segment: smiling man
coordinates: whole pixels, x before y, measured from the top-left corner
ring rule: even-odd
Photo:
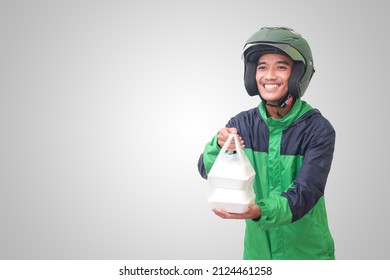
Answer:
[[[258,107],[240,113],[231,119],[206,146],[203,153],[199,158],[198,167],[200,173],[205,179],[222,147],[231,133],[239,135],[244,150],[256,172],[253,188],[256,195],[255,203],[247,208],[246,212],[241,214],[229,213],[221,209],[213,209],[216,215],[225,219],[246,219],[244,247],[244,259],[335,259],[333,239],[328,226],[324,195],[327,178],[331,168],[335,142],[335,130],[326,118],[317,110],[301,99],[307,88],[314,72],[313,60],[311,50],[306,40],[292,29],[284,27],[264,27],[254,34],[247,42],[244,48],[243,57],[245,67],[244,84],[249,95],[261,97],[261,102]],[[235,150],[234,142],[228,149]]]
[[[281,118],[291,109],[292,101],[293,101],[291,96],[285,101],[287,106],[282,107],[284,108],[279,108],[278,102],[288,93],[288,80],[290,77],[293,67],[293,60],[285,55],[281,54],[271,54],[263,54],[259,59],[256,72],[256,76],[257,86],[261,96],[266,101],[267,110],[271,117],[276,118]],[[279,111],[283,109],[283,113]]]

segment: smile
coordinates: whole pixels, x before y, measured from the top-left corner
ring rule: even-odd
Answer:
[[[267,89],[272,89],[276,88],[280,86],[279,84],[264,84],[264,88]]]

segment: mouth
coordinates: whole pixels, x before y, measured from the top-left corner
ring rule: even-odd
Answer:
[[[267,90],[273,90],[281,86],[281,84],[278,84],[275,83],[271,84],[263,84],[263,87]]]

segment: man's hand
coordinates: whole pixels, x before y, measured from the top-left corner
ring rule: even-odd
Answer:
[[[242,213],[230,213],[225,211],[221,209],[213,209],[213,212],[220,217],[224,219],[256,219],[260,218],[261,214],[261,211],[258,205],[254,204],[247,207],[246,212]]]
[[[220,130],[218,134],[218,144],[220,147],[224,147],[223,146],[227,140],[230,134],[234,134],[238,135],[239,137],[239,141],[243,149],[245,147],[244,142],[240,136],[238,134],[237,129],[235,128],[229,128],[225,127]],[[236,149],[235,142],[233,141],[232,140],[228,147],[228,150],[233,151],[237,150]]]

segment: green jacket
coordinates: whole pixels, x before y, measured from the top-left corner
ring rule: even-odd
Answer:
[[[253,186],[256,196],[256,202],[261,210],[261,218],[257,220],[246,220],[246,225],[244,245],[244,259],[334,259],[334,243],[328,226],[324,195],[325,186],[332,162],[335,140],[335,131],[330,123],[318,111],[302,100],[297,99],[292,109],[285,117],[280,120],[267,117],[266,111],[262,102],[258,107],[241,113],[232,118],[226,126],[237,128],[239,134],[245,142],[245,152],[256,172]],[[205,149],[198,162],[198,170],[205,179],[221,149],[217,142],[217,135],[206,145]]]

